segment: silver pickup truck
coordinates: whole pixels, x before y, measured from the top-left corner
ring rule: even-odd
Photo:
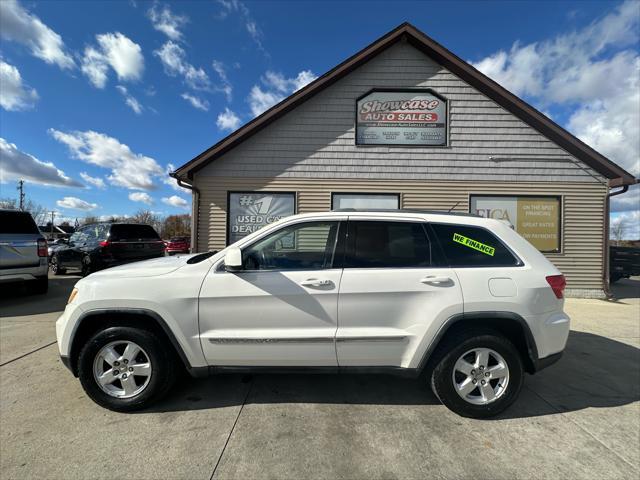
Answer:
[[[45,293],[48,288],[48,260],[47,243],[30,214],[22,211],[0,209],[0,284],[15,282],[26,281],[30,290],[36,293]]]

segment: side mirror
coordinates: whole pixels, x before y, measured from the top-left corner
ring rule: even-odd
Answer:
[[[228,249],[228,250],[224,258],[225,270],[232,273],[234,272],[238,272],[242,270],[242,253],[240,249],[236,247],[232,247]]]

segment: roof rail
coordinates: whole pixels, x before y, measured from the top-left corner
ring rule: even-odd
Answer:
[[[374,208],[370,209],[364,208],[343,208],[339,209],[333,209],[332,212],[370,212],[379,213],[383,212],[390,213],[411,213],[418,214],[441,215],[447,215],[467,217],[483,218],[479,215],[465,212],[454,212],[439,210],[415,209],[390,209]]]

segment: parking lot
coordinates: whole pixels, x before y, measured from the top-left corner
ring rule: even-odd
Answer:
[[[503,416],[482,422],[458,417],[439,404],[426,386],[412,380],[376,375],[226,375],[200,380],[182,379],[170,397],[151,410],[133,414],[119,414],[102,409],[88,399],[78,382],[59,361],[53,326],[78,276],[52,277],[48,295],[31,297],[18,290],[3,289],[0,302],[0,478],[14,478],[238,478],[386,478],[639,478],[640,466],[640,279],[622,280],[616,287],[617,302],[569,299],[566,308],[573,322],[566,354],[560,362],[536,376],[527,376],[521,398]]]

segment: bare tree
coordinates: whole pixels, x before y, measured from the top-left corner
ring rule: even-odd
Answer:
[[[26,199],[24,203],[23,210],[29,212],[32,216],[37,225],[42,225],[47,221],[50,211],[45,207],[37,203],[30,199]],[[11,198],[2,198],[0,201],[0,208],[15,210],[19,209],[17,199]]]
[[[166,217],[162,223],[161,234],[163,238],[169,238],[177,236],[190,236],[191,220],[191,216],[188,214],[184,214],[180,215],[170,215]]]
[[[611,221],[610,234],[610,238],[615,241],[616,245],[620,245],[629,227],[629,222],[627,218],[623,217],[619,217]]]

